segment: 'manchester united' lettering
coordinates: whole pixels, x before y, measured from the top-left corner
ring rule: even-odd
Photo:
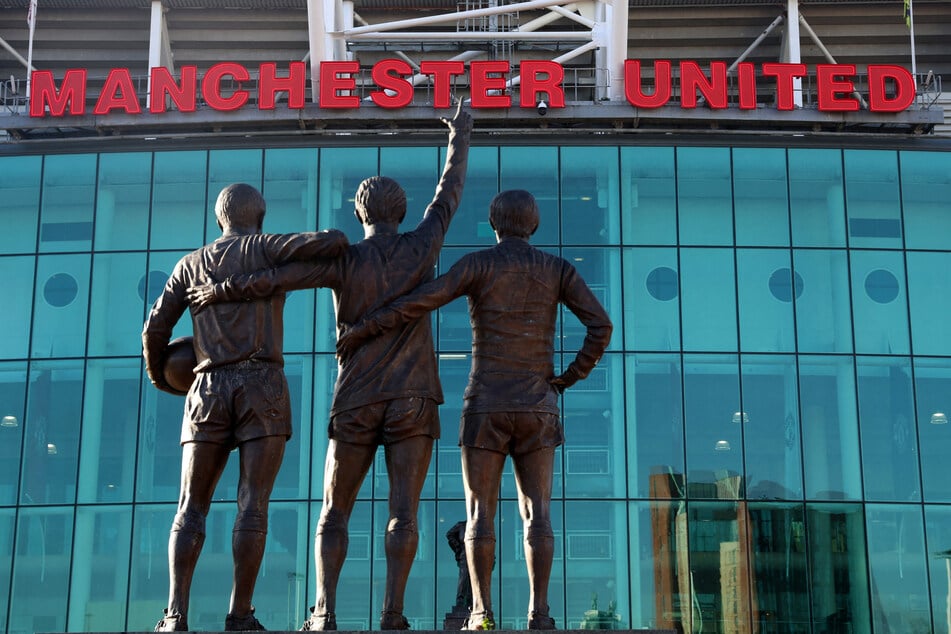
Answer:
[[[727,63],[714,60],[706,70],[694,61],[679,61],[679,76],[673,73],[673,61],[654,60],[652,78],[645,78],[640,60],[626,60],[624,67],[624,90],[626,101],[636,108],[653,109],[670,104],[675,80],[680,82],[680,108],[696,109],[699,95],[710,109],[729,108]],[[252,94],[242,86],[252,82],[248,68],[233,62],[221,62],[209,68],[199,80],[197,66],[181,67],[177,81],[168,69],[156,66],[150,73],[151,92],[146,96],[149,114],[165,113],[173,103],[176,111],[195,112],[199,98],[212,110],[231,111],[247,106]],[[507,60],[462,62],[458,61],[423,61],[418,72],[430,77],[433,108],[451,107],[453,78],[468,73],[472,109],[503,109],[513,107],[508,81],[512,70]],[[792,110],[795,106],[795,79],[808,76],[806,64],[764,63],[758,68],[752,63],[740,63],[736,71],[736,106],[747,111],[758,108],[758,93],[772,90],[777,110]],[[33,71],[30,101],[30,117],[86,115],[87,70],[67,69],[58,86],[51,71]],[[276,63],[262,63],[257,71],[257,109],[275,110],[278,94],[285,93],[289,110],[305,108],[308,74],[305,62],[292,62],[279,71]],[[900,112],[913,104],[916,92],[915,80],[909,71],[897,65],[868,65],[868,108],[874,112]],[[523,60],[519,66],[519,108],[534,108],[543,98],[550,108],[564,108],[563,66],[548,60]],[[860,110],[860,100],[854,95],[857,70],[853,64],[827,64],[814,67],[818,106],[821,111],[844,112]],[[374,87],[368,98],[380,108],[404,108],[413,102],[415,87],[409,78],[416,72],[402,59],[384,59],[370,69]],[[354,61],[327,61],[319,64],[319,107],[329,109],[358,109],[363,101],[356,95],[359,64]],[[111,69],[93,106],[95,116],[115,113],[142,114],[142,103],[128,68]]]

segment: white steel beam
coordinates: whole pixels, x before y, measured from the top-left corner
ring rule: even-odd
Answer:
[[[30,66],[26,58],[25,58],[19,53],[8,43],[0,36],[0,45],[5,49],[19,61],[22,65],[30,70],[36,70],[35,67],[30,67]]]
[[[334,43],[330,33],[333,29],[335,17],[335,0],[307,0],[308,17],[309,55],[311,70],[312,99],[314,103],[319,103],[319,66],[321,62],[334,59]]]
[[[501,40],[542,41],[578,41],[591,40],[593,35],[589,32],[578,31],[562,32],[531,32],[510,31],[506,32],[363,32],[358,35],[348,36],[348,40],[361,42],[386,41],[410,41],[415,42],[444,41],[497,41]]]
[[[800,26],[798,0],[787,0],[787,26],[784,36],[780,62],[801,64]],[[797,77],[793,79],[794,91],[794,105],[801,108],[803,104],[802,87],[802,79]]]
[[[606,24],[610,26],[607,50],[607,66],[609,86],[609,100],[614,101],[621,101],[624,97],[624,63],[628,54],[629,17],[627,0],[615,0],[606,6]]]

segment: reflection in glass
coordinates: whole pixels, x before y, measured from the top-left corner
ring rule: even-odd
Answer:
[[[808,615],[809,605],[806,530],[802,505],[758,502],[750,502],[747,506],[751,526],[749,547],[752,561],[753,588],[751,599],[753,603],[752,611],[761,632],[804,633],[811,631]],[[753,632],[758,631],[754,625]]]
[[[181,453],[180,441],[184,402],[182,398],[155,389],[150,383],[143,370],[139,419],[138,444],[136,464],[136,502],[176,502],[179,496]]]
[[[178,152],[155,152],[154,159],[152,193],[152,210],[150,232],[150,248],[155,249],[195,249],[205,243],[204,229],[207,216],[213,216],[214,210],[206,206],[206,183],[207,151],[182,151]],[[216,237],[221,233],[217,230],[212,235]]]
[[[34,301],[34,319],[31,352],[32,357],[55,357],[82,356],[85,349],[86,323],[89,294],[90,256],[86,254],[48,256],[38,257],[36,291]]]
[[[733,423],[733,416],[740,402],[737,356],[733,355],[684,355],[684,409],[688,497],[692,498],[713,499],[736,499],[744,496],[742,477],[743,472],[742,425]]]
[[[923,497],[926,502],[951,502],[951,462],[948,449],[951,438],[951,425],[941,423],[951,412],[951,366],[946,359],[915,358],[914,365],[917,428],[919,436],[918,443],[920,458]],[[934,414],[945,414],[943,418]]]
[[[40,216],[39,247],[40,252],[65,252],[89,250],[93,237],[93,221],[95,198],[96,155],[92,154],[47,156],[44,161],[42,207]]]
[[[948,248],[948,237],[951,233],[951,216],[947,212],[946,201],[951,200],[951,153],[943,152],[903,151],[899,152],[902,206],[904,218],[905,246],[909,249],[933,249],[944,250]]]
[[[947,316],[951,310],[951,295],[948,291],[951,286],[951,253],[907,252],[908,296],[911,320],[912,348],[916,355],[951,355],[951,330],[948,326]]]
[[[382,147],[380,151],[380,173],[396,180],[406,193],[407,209],[403,230],[409,230],[415,227],[422,219],[424,211],[433,199],[436,185],[443,165],[437,165],[438,153],[435,147]]]
[[[563,244],[617,244],[620,240],[620,214],[618,160],[618,151],[616,147],[564,147],[561,151],[561,193]]]
[[[738,249],[736,254],[741,348],[743,352],[793,352],[795,348],[794,318],[791,300],[792,280],[789,265],[789,253],[785,250],[768,250]],[[776,295],[777,278],[783,282],[789,297]]]
[[[880,501],[916,501],[921,499],[918,469],[918,450],[911,377],[911,364],[907,358],[885,357],[857,357],[858,396],[865,499]]]
[[[284,369],[289,389],[292,417],[292,435],[286,445],[283,462],[271,496],[272,500],[307,498],[310,492],[310,479],[311,469],[320,471],[324,465],[313,463],[310,449],[312,445],[312,435],[326,418],[326,410],[318,412],[318,416],[312,418],[313,358],[309,355],[295,355],[285,355]],[[314,495],[320,495],[319,489]]]
[[[329,226],[317,225],[317,150],[313,148],[282,148],[264,150],[264,180],[262,192],[267,203],[267,210],[264,223],[265,231],[271,233],[284,233],[329,228]]]
[[[146,271],[146,258],[144,253],[118,253],[114,254],[96,254],[93,259],[92,286],[90,304],[88,354],[92,356],[121,355],[138,356],[141,352],[141,333],[144,316],[144,302],[138,291],[139,282]]]
[[[623,343],[623,338],[620,332],[621,314],[621,276],[620,251],[615,248],[567,248],[562,249],[562,257],[572,264],[610,316],[612,323],[619,325],[608,346],[608,350],[621,350]],[[586,333],[585,328],[566,306],[562,306],[562,349],[570,355],[581,349]]]
[[[435,573],[436,554],[439,550],[439,542],[445,542],[445,536],[439,532],[435,515],[435,501],[422,501],[417,512],[419,536],[419,543],[410,573],[405,594],[404,614],[413,630],[427,630],[442,629],[442,606],[434,606],[435,590]],[[385,545],[388,520],[388,502],[383,501],[373,503],[373,559],[371,584],[372,595],[367,597],[366,589],[362,591],[363,599],[370,609],[370,614],[376,617],[371,621],[373,629],[378,629],[377,615],[381,613],[387,571]],[[368,579],[363,579],[364,588]],[[435,617],[440,616],[436,624]]]
[[[690,594],[690,565],[688,561],[687,526],[686,508],[683,502],[671,501],[633,502],[629,504],[628,534],[631,554],[631,612],[630,629],[653,628],[674,630],[691,621],[693,605]]]
[[[337,607],[336,612],[338,629],[356,631],[378,628],[380,609],[373,610],[373,602],[369,600],[367,582],[371,577],[374,566],[374,524],[373,519],[374,503],[367,501],[357,501],[349,522],[349,544],[346,562],[342,569],[337,588]],[[320,504],[312,504],[311,515],[314,519],[319,517]],[[314,567],[312,562],[309,568],[309,580],[314,578]]]
[[[947,506],[925,505],[925,530],[927,538],[927,562],[931,593],[931,601],[933,632],[937,634],[948,634],[951,630],[951,509]]]
[[[24,426],[25,397],[27,381],[27,364],[23,362],[0,363],[0,406],[2,410],[3,421],[0,425],[0,506],[14,505],[17,499]],[[2,583],[3,574],[0,574],[0,583]]]
[[[794,272],[803,278],[803,292],[795,301],[798,346],[800,352],[852,352],[851,314],[847,257],[845,250],[795,250],[793,254]]]
[[[499,191],[499,149],[495,147],[471,147],[469,153],[464,192],[458,209],[453,219],[446,237],[446,245],[490,245],[496,242],[494,233],[488,221],[489,206],[492,199]],[[445,148],[441,148],[439,156],[440,168],[445,159]],[[512,184],[511,188],[525,188]],[[543,218],[542,222],[548,222],[548,218]]]
[[[73,539],[72,566],[68,620],[69,630],[92,631],[125,631],[129,562],[132,538],[132,506],[77,507]]]
[[[852,247],[901,248],[903,244],[897,154],[892,150],[844,150],[845,179],[848,219],[849,243]]]
[[[790,206],[793,246],[829,246],[842,247],[846,245],[845,210],[841,151],[830,149],[795,149],[788,150]]]
[[[897,251],[861,251],[853,250],[850,255],[852,286],[852,298],[856,353],[907,354],[909,350],[908,310],[904,289],[905,285],[905,268],[902,253]]]
[[[869,580],[866,557],[866,538],[862,507],[857,504],[807,504],[806,517],[810,566],[811,611],[814,631],[850,632],[870,632]]]
[[[621,147],[621,191],[623,244],[643,244],[674,245],[677,241],[677,197],[673,147]]]
[[[95,250],[116,250],[143,249],[147,246],[149,210],[152,170],[152,153],[100,154],[95,220]]]
[[[794,356],[764,355],[743,355],[741,359],[742,389],[742,411],[734,425],[741,425],[744,441],[747,493],[748,499],[803,499],[803,482],[796,363]]]
[[[565,629],[588,629],[607,620],[616,630],[630,628],[628,541],[626,537],[628,530],[627,504],[622,501],[566,501],[564,505],[565,515],[563,532],[556,528],[555,533],[564,535],[564,571],[556,564],[557,576],[568,575],[565,583],[566,609]],[[595,608],[601,613],[595,616],[589,612]],[[556,606],[560,597],[552,595]],[[561,545],[556,537],[556,549]]]
[[[16,541],[13,551],[12,582],[8,631],[67,631],[67,600],[73,524],[73,508],[40,507],[36,508],[21,508],[18,515]],[[70,629],[80,630],[83,624],[79,623]]]
[[[929,611],[928,564],[926,556],[921,506],[879,504],[866,506],[866,528],[868,537],[869,565],[873,599],[872,606],[874,631],[888,631],[926,634],[932,632]]]
[[[527,190],[535,197],[540,213],[540,226],[532,238],[532,243],[536,245],[558,245],[561,234],[559,219],[560,215],[558,153],[558,147],[502,147],[500,157],[500,190],[517,189]]]
[[[492,582],[492,597],[497,627],[501,629],[526,629],[529,593],[524,543],[524,530],[517,502],[510,500],[499,500],[496,530],[497,546],[496,570]],[[550,612],[558,627],[575,627],[580,614],[565,611],[566,594],[569,604],[576,597],[583,600],[584,608],[590,607],[593,578],[588,576],[587,583],[581,580],[582,570],[594,575],[585,562],[573,557],[566,547],[568,536],[567,524],[572,513],[569,503],[553,499],[551,506],[551,517],[554,540],[554,553],[549,596]],[[578,575],[565,576],[569,565],[578,571]],[[580,508],[589,508],[585,502],[580,502]],[[587,518],[599,523],[597,518]],[[595,553],[591,556],[601,556]]]
[[[861,498],[859,447],[853,362],[851,357],[815,357],[801,356],[800,361],[800,402],[806,495],[807,499],[834,500],[856,500]]]
[[[681,249],[681,280],[683,331],[683,349],[691,351],[731,351],[737,349],[737,329],[736,296],[733,250],[724,249],[694,249]]]
[[[789,208],[787,196],[786,151],[780,148],[734,148],[732,152],[733,168],[733,194],[737,244],[755,246],[789,246]]]
[[[629,485],[628,495],[637,498],[684,498],[684,440],[681,366],[679,355],[639,354],[626,356],[627,414],[627,461]]]
[[[40,179],[42,156],[13,156],[0,158],[0,199],[4,202],[0,210],[0,222],[5,229],[0,234],[0,253],[6,254],[35,252],[37,245],[37,237],[40,190]]]
[[[4,308],[3,326],[0,330],[0,359],[27,359],[30,339],[30,324],[34,303],[27,301],[8,302]],[[36,260],[33,256],[24,256],[20,257],[0,257],[0,279],[3,279],[5,292],[9,297],[27,298],[33,295],[34,288],[34,272]]]

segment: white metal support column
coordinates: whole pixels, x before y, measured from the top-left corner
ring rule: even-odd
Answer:
[[[151,69],[157,67],[165,67],[174,72],[174,64],[165,16],[165,9],[161,0],[153,0],[151,4],[151,15],[149,49],[148,66],[149,76],[151,73]],[[148,89],[149,95],[151,91],[150,77],[149,80]]]
[[[787,0],[787,18],[780,61],[787,63],[801,63],[800,30],[798,0]],[[797,77],[793,79],[794,85],[794,105],[801,108],[803,104],[802,89],[802,79]]]
[[[336,12],[337,0],[307,0],[309,41],[311,72],[312,100],[315,104],[319,102],[319,68],[321,62],[334,59],[334,42],[330,32],[334,30],[333,26],[337,19]]]
[[[627,0],[613,0],[606,7],[606,25],[610,25],[607,50],[607,72],[609,83],[608,94],[610,101],[622,101],[624,97],[624,64],[628,53],[629,13]]]

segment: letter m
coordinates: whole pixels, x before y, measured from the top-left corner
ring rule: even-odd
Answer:
[[[65,72],[60,90],[57,90],[51,71],[33,71],[31,80],[30,111],[30,117],[43,117],[48,106],[50,116],[59,117],[64,116],[68,102],[70,115],[81,115],[85,113],[85,96],[87,71],[83,69],[70,69]]]

